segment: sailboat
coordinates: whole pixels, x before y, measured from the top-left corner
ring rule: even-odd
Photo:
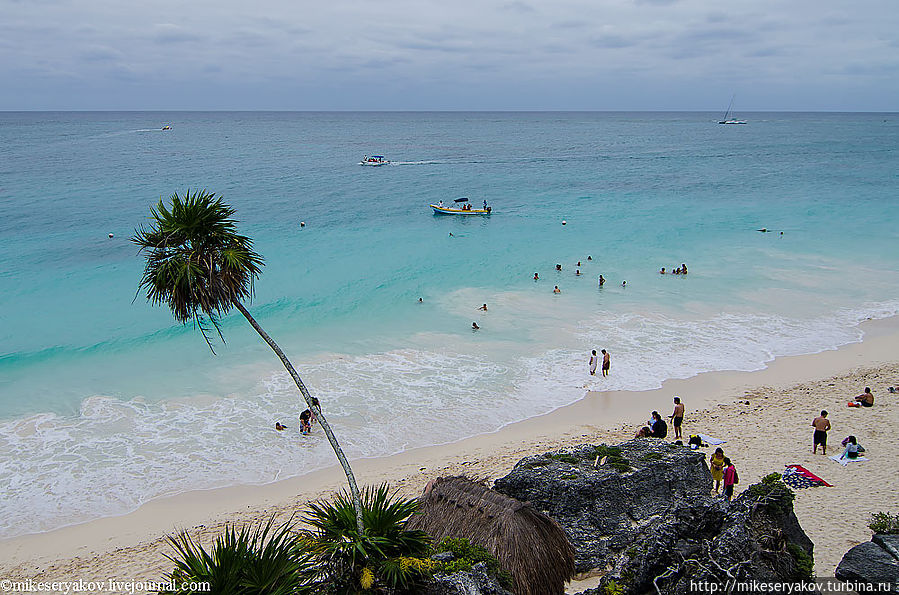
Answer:
[[[743,120],[739,120],[733,117],[732,116],[732,109],[735,97],[735,95],[733,95],[729,105],[723,119],[717,123],[722,124],[747,124],[747,122]]]

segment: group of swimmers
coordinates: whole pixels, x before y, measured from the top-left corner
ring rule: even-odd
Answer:
[[[682,263],[680,266],[670,271],[670,274],[681,275],[686,275],[688,272],[686,264]],[[662,275],[666,274],[666,268],[662,267],[659,272]]]

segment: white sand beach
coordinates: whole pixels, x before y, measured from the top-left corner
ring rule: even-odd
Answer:
[[[768,473],[783,471],[785,464],[801,464],[834,486],[798,490],[794,505],[800,523],[815,545],[815,565],[818,576],[831,576],[846,549],[871,537],[866,521],[873,511],[896,511],[899,458],[891,428],[899,410],[899,395],[889,394],[886,386],[899,384],[899,318],[864,323],[865,341],[818,354],[779,358],[760,372],[711,372],[685,380],[668,381],[657,390],[637,392],[592,392],[578,402],[543,416],[510,425],[499,431],[450,444],[411,450],[394,456],[354,461],[358,482],[371,485],[386,481],[406,495],[418,495],[428,480],[441,475],[460,474],[491,480],[505,475],[520,458],[530,454],[581,443],[612,443],[630,439],[654,408],[669,416],[672,397],[680,394],[687,408],[683,434],[703,433],[727,440],[723,447],[740,472],[738,492]],[[219,533],[225,522],[245,523],[273,515],[286,519],[308,502],[342,488],[345,476],[335,467],[264,486],[244,486],[183,494],[149,502],[133,513],[0,542],[0,577],[13,579],[68,580],[159,580],[172,565],[163,555],[171,550],[163,536],[186,527],[203,541]],[[822,409],[828,409],[833,426],[828,454],[839,452],[839,440],[853,433],[866,448],[869,461],[842,466],[811,450],[812,420]],[[872,387],[876,400],[874,408],[847,408],[847,403],[867,386]]]

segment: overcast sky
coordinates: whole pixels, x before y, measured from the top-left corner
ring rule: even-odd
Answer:
[[[723,110],[735,92],[738,111],[767,110],[896,111],[899,94],[899,0],[367,0],[0,0],[0,110],[57,109],[499,110]]]

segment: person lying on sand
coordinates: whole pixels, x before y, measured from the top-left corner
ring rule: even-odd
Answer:
[[[279,422],[277,422],[276,421],[275,428],[278,431],[282,431],[288,428],[284,425]]]

